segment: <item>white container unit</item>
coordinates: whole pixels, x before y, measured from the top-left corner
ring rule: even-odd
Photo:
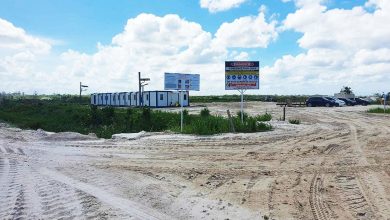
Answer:
[[[130,92],[126,92],[125,95],[125,99],[126,97],[125,102],[125,106],[129,107],[132,106],[131,99],[131,97],[132,93]]]
[[[97,100],[98,98],[96,106],[97,105],[99,106],[103,104],[103,94],[99,93],[97,95]]]
[[[121,92],[119,93],[118,94],[118,98],[119,106],[126,106],[126,102],[127,98],[126,96],[126,92]]]
[[[171,91],[147,91],[143,93],[144,102],[144,106],[154,107],[155,108],[159,108],[173,106],[173,102],[171,106],[170,99],[170,97],[172,93]]]
[[[171,92],[169,100],[170,106],[177,106],[181,106],[181,98],[180,96],[181,92],[179,91],[173,91],[175,92]],[[189,92],[187,91],[183,91],[183,106],[189,106]],[[171,104],[172,102],[172,105]]]
[[[90,104],[93,105],[97,105],[96,100],[96,94],[91,94],[90,97]]]
[[[110,106],[118,106],[117,103],[117,93],[111,93],[111,101]]]
[[[102,105],[105,106],[106,106],[110,105],[111,101],[111,93],[104,93],[102,94],[103,96],[103,101]]]
[[[169,101],[169,95],[172,92],[168,91],[157,91],[156,98],[156,102],[157,106],[155,107],[167,107],[171,106],[171,103]]]
[[[110,106],[135,107],[139,105],[139,92],[122,92],[118,93],[99,93],[91,94],[90,101],[92,105],[105,106]],[[157,108],[169,107],[180,106],[181,102],[180,98],[180,91],[144,91],[143,94],[143,105],[148,107]],[[189,106],[189,91],[183,91],[183,106]]]
[[[137,98],[139,97],[138,92],[132,92],[131,95],[131,106],[138,106],[139,99]]]

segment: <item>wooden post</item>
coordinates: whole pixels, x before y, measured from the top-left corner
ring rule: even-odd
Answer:
[[[229,110],[227,110],[227,114],[229,119],[231,132],[235,133],[234,123],[233,123],[231,115]]]
[[[283,109],[283,121],[285,121],[286,111],[286,106],[284,106]]]

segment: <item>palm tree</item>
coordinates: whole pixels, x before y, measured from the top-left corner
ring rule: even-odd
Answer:
[[[351,87],[345,86],[341,89],[341,91],[339,92],[347,94],[352,94],[352,90]]]

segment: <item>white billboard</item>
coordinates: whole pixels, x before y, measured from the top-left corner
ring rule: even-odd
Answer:
[[[225,90],[254,89],[259,89],[259,61],[225,61]]]
[[[193,74],[173,73],[165,73],[164,78],[164,89],[167,90],[186,90],[186,91],[190,90],[199,91],[200,89],[200,75],[198,74]]]

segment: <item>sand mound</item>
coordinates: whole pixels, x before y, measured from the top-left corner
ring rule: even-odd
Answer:
[[[73,132],[59,132],[61,133],[57,133],[49,134],[49,135],[42,138],[42,140],[53,141],[74,141],[89,140],[93,140],[97,139],[97,138],[91,135],[84,135],[79,133]]]

